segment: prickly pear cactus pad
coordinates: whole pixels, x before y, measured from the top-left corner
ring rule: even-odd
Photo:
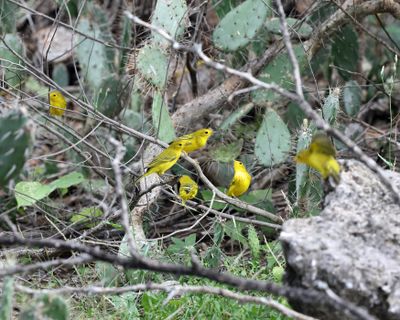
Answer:
[[[185,1],[181,0],[158,0],[155,9],[152,19],[152,25],[159,27],[165,31],[170,35],[176,39],[178,39],[183,33],[185,29],[186,22],[188,9]],[[155,44],[165,47],[169,46],[169,42],[163,37],[156,32],[152,32]]]
[[[17,177],[24,165],[27,153],[28,153],[31,141],[31,135],[27,123],[27,119],[24,114],[18,111],[11,111],[0,118],[0,188],[6,186],[9,181]]]
[[[216,46],[221,49],[227,51],[235,51],[247,45],[257,34],[257,33],[264,23],[271,6],[270,1],[262,0],[247,0],[232,10],[220,21],[213,34],[213,40]]]
[[[272,166],[284,162],[288,157],[291,146],[290,133],[286,125],[277,113],[272,109],[267,109],[262,123],[257,134],[255,146],[255,155],[262,164],[266,166]]]

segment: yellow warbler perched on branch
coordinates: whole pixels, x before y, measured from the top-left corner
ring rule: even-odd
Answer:
[[[180,185],[179,190],[179,194],[182,200],[182,204],[185,204],[186,201],[192,199],[196,196],[198,191],[198,187],[197,183],[188,176],[184,175],[180,177],[179,182]]]
[[[323,133],[318,133],[313,136],[310,146],[306,149],[299,152],[295,157],[295,161],[299,163],[304,163],[318,171],[325,180],[329,177],[332,177],[337,184],[340,180],[340,167],[339,163],[335,160],[336,155],[336,151],[331,141],[327,135]]]
[[[150,164],[148,164],[146,173],[137,179],[136,182],[137,182],[144,177],[149,175],[153,173],[156,173],[161,176],[168,170],[177,162],[181,155],[184,143],[180,141],[175,141],[170,144],[168,148],[167,148],[154,158]]]
[[[251,181],[251,176],[246,169],[243,163],[239,161],[235,160],[234,163],[234,176],[228,189],[227,194],[229,196],[239,197],[241,195],[247,191],[250,185]]]
[[[191,133],[177,138],[175,141],[180,141],[184,142],[184,146],[183,151],[184,151],[188,153],[195,151],[205,146],[209,137],[213,134],[213,130],[209,128],[204,128]]]
[[[64,113],[66,109],[67,105],[67,103],[64,97],[60,91],[54,90],[49,93],[49,101],[50,107],[49,112],[51,116],[62,116]]]

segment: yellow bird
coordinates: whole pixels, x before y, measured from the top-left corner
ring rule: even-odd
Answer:
[[[183,147],[184,147],[184,143],[180,141],[175,141],[170,144],[168,148],[167,148],[154,158],[150,164],[148,164],[146,173],[137,179],[136,182],[144,177],[149,175],[153,173],[156,173],[161,176],[168,170],[177,162],[181,155]]]
[[[306,149],[299,152],[295,157],[295,161],[298,163],[304,163],[318,171],[325,180],[329,177],[332,177],[337,184],[340,180],[340,166],[336,159],[336,151],[331,141],[327,135],[323,133],[318,133],[313,136],[310,146]]]
[[[197,183],[188,176],[184,175],[180,177],[179,182],[180,185],[179,190],[179,194],[182,200],[182,204],[185,204],[186,201],[192,199],[196,196],[198,191],[198,187]]]
[[[66,109],[67,105],[67,103],[64,97],[60,91],[54,90],[49,93],[49,101],[50,107],[49,112],[51,116],[62,116],[64,113]]]
[[[234,197],[238,197],[247,191],[250,185],[251,181],[251,176],[246,169],[243,163],[239,161],[235,160],[234,163],[234,176],[228,189],[227,194],[229,196]]]
[[[187,153],[189,153],[197,150],[205,146],[209,137],[213,134],[213,130],[210,128],[204,128],[194,132],[177,138],[175,141],[183,141],[185,144],[183,150]]]

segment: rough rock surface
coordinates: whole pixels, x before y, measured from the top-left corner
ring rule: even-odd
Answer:
[[[286,282],[291,285],[317,289],[317,281],[323,281],[339,296],[367,309],[369,313],[380,319],[400,319],[400,207],[396,205],[377,177],[358,161],[350,160],[343,163],[340,183],[335,190],[326,196],[324,208],[319,216],[310,218],[289,220],[284,224],[280,239],[283,245],[287,263]],[[294,308],[301,312],[324,319],[349,319],[339,311],[331,310],[325,306],[305,305],[299,301],[290,301]],[[400,187],[400,173],[386,172],[396,186]]]

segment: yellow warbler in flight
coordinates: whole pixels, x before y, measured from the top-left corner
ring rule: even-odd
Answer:
[[[243,163],[239,161],[235,160],[234,163],[234,176],[228,189],[227,194],[229,196],[238,197],[247,191],[250,185],[251,181],[251,176],[246,169]]]
[[[310,146],[306,149],[299,152],[295,157],[295,161],[299,163],[304,163],[318,171],[325,180],[329,177],[332,177],[337,184],[340,180],[340,166],[336,159],[336,151],[331,141],[327,135],[323,133],[318,133],[313,136]]]
[[[184,175],[180,177],[179,182],[180,185],[179,190],[179,194],[182,200],[182,202],[184,205],[186,201],[192,199],[196,196],[198,191],[198,187],[197,183],[188,176]]]
[[[50,107],[49,112],[51,116],[62,116],[64,113],[66,109],[67,105],[67,103],[64,97],[60,91],[54,90],[49,93],[49,101]]]
[[[184,142],[184,146],[183,151],[184,151],[188,153],[195,151],[205,146],[209,137],[213,134],[213,130],[209,128],[204,128],[194,132],[177,138],[175,141],[180,141]]]
[[[168,170],[177,162],[181,155],[184,143],[180,141],[173,141],[169,146],[169,147],[164,150],[158,155],[154,158],[150,164],[148,164],[146,173],[137,179],[136,182],[140,180],[140,179],[153,173],[156,173],[161,176]]]

